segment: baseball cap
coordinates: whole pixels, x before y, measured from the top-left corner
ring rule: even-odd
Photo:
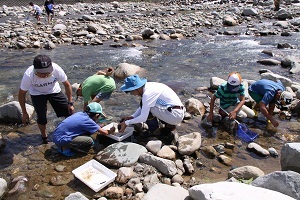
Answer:
[[[52,62],[50,58],[46,55],[39,55],[35,57],[33,63],[34,68],[36,72],[41,73],[51,73],[53,70]]]
[[[280,100],[281,103],[283,100],[286,105],[291,104],[292,100],[293,100],[293,96],[290,92],[286,91],[283,91],[280,96],[279,100]]]
[[[227,88],[230,90],[234,90],[238,88],[239,88],[239,87],[241,83],[241,77],[239,73],[232,72],[234,73],[230,73],[227,80]]]
[[[93,103],[88,104],[86,108],[86,112],[93,113],[102,114],[102,108],[100,104],[96,102],[91,102]]]

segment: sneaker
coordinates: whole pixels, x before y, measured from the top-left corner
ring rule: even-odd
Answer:
[[[47,137],[43,137],[42,135],[42,138],[43,144],[48,144],[50,142],[48,138]]]
[[[65,156],[70,157],[75,155],[75,153],[70,149],[68,149],[62,150],[62,148],[58,148],[58,152]]]

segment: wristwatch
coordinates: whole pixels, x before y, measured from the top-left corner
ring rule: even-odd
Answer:
[[[73,106],[74,104],[74,102],[68,102],[69,107],[70,106]]]

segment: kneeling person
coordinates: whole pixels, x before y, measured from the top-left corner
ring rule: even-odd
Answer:
[[[125,84],[121,86],[121,90],[132,95],[138,96],[142,97],[141,105],[136,111],[133,115],[124,118],[123,122],[121,122],[121,128],[118,132],[123,132],[128,125],[141,123],[146,121],[150,113],[159,120],[166,125],[165,127],[171,131],[175,129],[177,124],[178,124],[182,121],[184,117],[185,109],[180,99],[177,95],[171,88],[166,85],[162,83],[152,82],[147,82],[147,79],[142,79],[137,75],[133,75],[125,78]]]
[[[56,129],[53,134],[53,141],[58,147],[59,152],[66,156],[73,156],[75,153],[71,150],[72,148],[81,150],[82,149],[87,149],[91,148],[93,144],[93,139],[89,136],[97,132],[100,134],[105,135],[110,134],[115,132],[115,127],[112,128],[108,131],[100,128],[100,127],[96,122],[102,114],[102,108],[100,104],[96,102],[91,102],[87,107],[85,112],[78,112],[67,118],[60,123]]]

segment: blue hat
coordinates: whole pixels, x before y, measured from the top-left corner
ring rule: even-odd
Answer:
[[[137,75],[132,75],[130,76],[125,79],[125,84],[120,87],[122,88],[120,88],[122,91],[127,92],[135,90],[145,85],[147,81],[148,80],[144,78],[142,79]]]

